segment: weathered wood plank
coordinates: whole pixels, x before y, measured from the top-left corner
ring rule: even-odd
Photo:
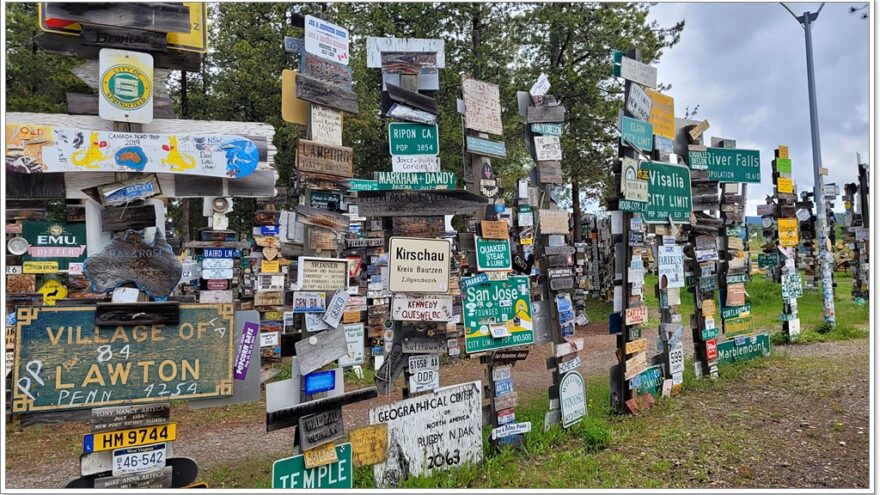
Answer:
[[[360,215],[369,217],[374,216],[428,216],[471,213],[478,210],[488,203],[488,198],[463,190],[438,190],[436,191],[362,191],[358,193]]]
[[[528,123],[559,123],[564,122],[566,112],[565,107],[560,105],[552,106],[542,105],[544,106],[529,106],[527,112],[527,119]]]
[[[95,325],[113,325],[160,324],[171,324],[175,325],[179,323],[179,302],[145,302],[141,303],[97,303],[95,311]]]
[[[328,145],[306,140],[298,139],[296,161],[297,169],[301,171],[341,177],[353,177],[353,161],[352,148]]]
[[[347,91],[352,91],[352,70],[350,66],[343,65],[332,61],[307,52],[302,53],[301,69],[300,73],[339,87]]]
[[[358,106],[357,97],[355,93],[318,79],[300,73],[296,75],[296,97],[300,99],[350,113],[354,114],[358,114]]]
[[[66,98],[67,98],[68,112],[73,115],[98,115],[98,96],[85,94],[73,93],[67,93]],[[173,101],[167,97],[155,97],[153,106],[154,118],[174,119],[175,115]]]
[[[374,387],[369,387],[346,393],[342,395],[320,399],[300,404],[288,409],[284,409],[267,413],[266,418],[267,432],[298,425],[297,424],[300,417],[326,410],[332,407],[338,407],[378,397],[378,390]]]
[[[165,33],[129,28],[120,28],[87,24],[83,24],[79,42],[87,46],[97,46],[101,48],[116,48],[126,50],[153,52],[167,52],[167,39]]]
[[[381,55],[381,65],[384,72],[400,74],[415,75],[419,74],[423,68],[437,68],[437,52],[383,52]]]
[[[147,227],[155,227],[157,218],[154,204],[148,204],[150,205],[138,206],[107,207],[102,210],[102,230],[105,232],[117,232],[124,231],[128,229],[143,229]]]
[[[132,28],[161,32],[187,33],[191,32],[189,7],[179,3],[152,2],[148,3],[78,2],[49,2],[43,4],[43,16],[47,19],[62,19],[76,21],[80,23],[97,24],[122,28]]]
[[[51,199],[64,198],[66,194],[65,181],[65,173],[26,174],[12,173],[7,173],[6,178],[7,182],[5,192],[8,198]]]
[[[51,33],[41,33],[31,40],[42,50],[48,53],[85,59],[98,59],[101,47],[82,45],[79,37],[74,37]],[[154,67],[166,68],[176,70],[185,70],[195,72],[199,70],[201,62],[201,54],[194,52],[174,50],[165,53],[161,52],[153,52],[154,62]]]
[[[436,102],[433,98],[426,96],[414,91],[410,91],[398,86],[391,84],[386,84],[388,94],[391,100],[401,103],[406,105],[435,115],[439,115]]]

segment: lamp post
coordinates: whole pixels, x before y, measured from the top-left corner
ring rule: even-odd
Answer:
[[[822,164],[817,110],[812,43],[812,25],[818,17],[825,4],[824,1],[815,13],[807,11],[800,16],[795,15],[793,11],[783,3],[781,4],[798,22],[803,27],[805,34],[807,76],[814,175],[814,190],[813,199],[816,204],[817,214],[817,240],[819,251],[819,258],[822,276],[822,283],[824,303],[824,320],[826,324],[835,325],[834,299],[832,274],[826,246],[828,225],[824,197],[824,187],[821,172]]]

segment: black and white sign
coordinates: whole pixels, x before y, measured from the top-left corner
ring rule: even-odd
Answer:
[[[439,357],[436,355],[415,355],[409,357],[409,385],[411,394],[439,388],[440,383],[439,376]]]

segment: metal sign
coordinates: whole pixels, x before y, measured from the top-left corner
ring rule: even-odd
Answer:
[[[150,123],[153,119],[153,58],[150,54],[131,51],[106,48],[100,50],[99,59],[99,115],[102,119],[134,123]]]
[[[477,286],[469,287],[463,291],[463,316],[465,328],[466,353],[479,352],[533,343],[534,339],[529,281],[528,277],[516,276],[504,281],[493,281]],[[509,329],[510,335],[502,338],[491,337],[490,325],[501,325]]]
[[[744,150],[728,148],[714,148],[710,147],[703,151],[688,151],[688,162],[691,169],[708,170],[708,180],[727,182],[760,183],[760,153],[756,150]]]
[[[335,446],[338,462],[309,469],[305,468],[305,455],[299,455],[277,460],[272,464],[272,489],[314,489],[323,488],[348,489],[352,488],[353,479],[352,446],[351,442]]]
[[[55,269],[51,272],[69,269],[69,264],[84,261],[86,256],[87,240],[85,224],[78,223],[38,222],[25,221],[22,226],[22,236],[27,242],[26,250],[23,259],[26,265],[28,261],[55,262]],[[23,273],[39,273],[25,269]]]
[[[732,339],[717,344],[718,362],[726,364],[747,360],[763,356],[769,356],[771,352],[771,344],[769,334],[765,333],[749,336],[738,336]]]
[[[479,155],[500,158],[506,158],[506,144],[502,141],[494,141],[473,136],[465,136],[466,142],[466,152],[469,153]]]
[[[348,352],[346,355],[342,356],[338,359],[338,365],[343,368],[362,364],[364,363],[364,340],[365,336],[363,323],[356,323],[352,324],[346,324],[343,326]]]
[[[439,155],[440,148],[438,128],[436,124],[432,125],[413,123],[392,122],[388,124],[389,147],[392,156],[399,155]]]
[[[167,423],[167,424],[120,430],[84,434],[83,443],[83,453],[87,454],[94,452],[172,441],[176,439],[176,423]]]
[[[148,244],[138,235],[130,231],[120,237],[116,237],[99,253],[88,258],[84,263],[84,273],[97,291],[107,292],[125,283],[134,282],[141,290],[154,297],[164,297],[170,295],[181,279],[182,266],[160,231],[156,233],[153,244]],[[228,277],[220,278],[231,278],[231,269]]]
[[[623,116],[621,116],[620,131],[621,142],[629,146],[633,146],[639,149],[650,152],[653,148],[653,134],[652,125],[647,122]]]
[[[388,457],[385,463],[374,465],[375,485],[383,488],[397,485],[400,481],[410,476],[427,475],[437,470],[444,470],[457,467],[467,463],[478,464],[482,461],[482,416],[473,412],[479,411],[482,399],[480,382],[476,381],[438,389],[432,393],[377,407],[370,409],[370,424],[388,423]],[[452,423],[448,418],[458,418]]]
[[[181,304],[178,325],[100,327],[95,324],[95,306],[45,307],[20,308],[17,314],[15,388],[13,392],[13,412],[20,413],[97,407],[122,403],[144,403],[231,395],[233,375],[233,309],[231,305]]]
[[[304,24],[304,47],[307,52],[344,65],[349,65],[349,32],[344,28],[335,24],[307,15]]]
[[[353,467],[357,467],[382,463],[387,459],[388,451],[388,427],[387,423],[380,423],[380,424],[353,429],[349,433],[349,440],[352,444],[353,456]]]
[[[628,57],[624,56],[622,52],[615,51],[614,56],[615,65],[613,67],[613,75],[629,80],[650,88],[656,88],[657,84],[657,69],[649,65]]]
[[[409,357],[408,365],[410,393],[416,393],[439,388],[440,384],[439,359],[438,355],[415,355]]]
[[[681,223],[689,223],[692,210],[692,204],[690,172],[686,167],[658,162],[649,162],[645,161],[640,164],[642,169],[648,172],[648,196],[647,210],[643,213],[646,223],[667,223],[671,221]]]
[[[299,257],[297,265],[297,276],[298,290],[333,292],[337,290],[348,286],[348,260],[343,258],[331,258]]]
[[[567,373],[563,376],[559,386],[559,396],[561,411],[561,419],[564,429],[580,422],[586,414],[587,410],[586,396],[583,376],[578,372],[573,370]]]
[[[454,173],[448,172],[393,172],[381,171],[375,173],[375,178],[378,183],[379,190],[422,190],[455,189],[456,185],[456,177]]]
[[[651,114],[651,110],[653,103],[652,98],[638,85],[631,85],[628,97],[626,101],[626,110],[635,118],[642,121],[648,121]]]
[[[477,267],[478,271],[510,271],[512,266],[511,252],[509,239],[485,239],[475,235],[475,243]]]
[[[449,268],[451,252],[451,246],[448,240],[440,239],[407,238],[394,236],[389,239],[388,287],[391,292],[432,293],[445,293],[449,288]]]
[[[650,89],[646,91],[652,103],[649,117],[641,120],[646,120],[652,124],[654,134],[673,140],[675,139],[674,99],[670,96],[664,95],[656,91]],[[631,90],[636,86],[631,86]]]

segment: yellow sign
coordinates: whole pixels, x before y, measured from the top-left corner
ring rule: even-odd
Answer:
[[[358,428],[353,430],[349,433],[349,440],[352,445],[352,463],[353,467],[377,464],[384,462],[388,456],[388,423],[380,423],[380,424]]]
[[[168,424],[137,428],[94,433],[85,435],[84,446],[85,452],[95,452],[172,441],[176,440],[176,423],[168,423]]]
[[[37,274],[57,273],[59,269],[57,261],[25,261],[23,264],[23,273],[30,274],[30,273]]]
[[[778,192],[782,193],[793,194],[793,182],[791,178],[779,177],[777,179],[777,186]]]
[[[777,224],[778,224],[779,240],[781,246],[786,247],[792,247],[797,246],[799,240],[797,226],[798,228],[798,222],[796,218],[779,218]]]
[[[338,462],[338,456],[336,451],[336,447],[334,443],[329,443],[311,449],[304,452],[305,469],[309,469]]]
[[[789,158],[789,151],[787,146],[779,146],[778,149],[778,157],[786,159]]]
[[[43,294],[43,300],[46,305],[54,306],[57,299],[66,298],[68,294],[67,288],[57,280],[53,279],[43,284],[38,291]]]
[[[281,109],[282,119],[286,122],[303,125],[308,125],[308,112],[309,106],[307,102],[296,97],[296,85],[295,78],[297,71],[286,69],[282,71],[281,104]]]
[[[261,273],[278,273],[280,270],[280,264],[278,260],[269,261],[264,259],[261,263]]]
[[[650,89],[645,90],[652,99],[652,106],[648,122],[652,124],[654,134],[663,136],[675,140],[675,134],[674,99],[670,96],[665,95]]]
[[[172,50],[187,51],[206,53],[208,48],[207,11],[206,3],[198,2],[183,2],[183,6],[188,6],[189,10],[191,30],[187,33],[168,33],[166,38],[168,49]],[[38,7],[38,25],[41,31],[71,36],[79,36],[82,29],[82,24],[61,19],[47,19],[44,15],[47,2],[39,2]]]
[[[714,300],[704,300],[701,306],[702,316],[705,318],[710,318],[714,316],[715,310],[715,304]]]

